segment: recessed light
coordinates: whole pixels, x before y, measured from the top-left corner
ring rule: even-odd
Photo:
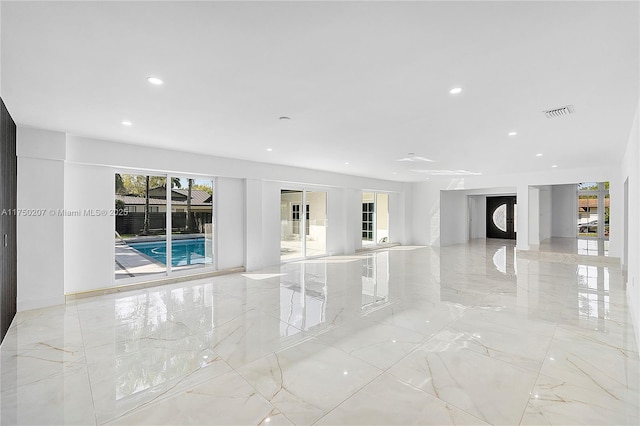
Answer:
[[[343,164],[348,165],[349,165],[349,162],[346,162]]]
[[[396,172],[392,172],[393,175],[396,175],[398,173]]]
[[[510,133],[509,131],[508,136],[516,136],[517,134],[517,132],[513,131],[511,132]]]
[[[538,153],[537,152],[536,157],[540,157],[544,155],[542,153]]]
[[[153,77],[148,77],[147,80],[150,84],[156,85],[160,85],[164,84],[163,80],[159,79],[161,78]]]
[[[271,152],[274,150],[271,148],[267,148],[266,151]]]
[[[555,165],[550,166],[553,168],[557,168],[559,166]]]
[[[123,120],[121,123],[122,125],[127,126],[132,126],[133,123],[132,122],[127,120]]]
[[[450,90],[449,93],[454,95],[459,94],[462,92],[462,88],[460,87],[455,87]]]

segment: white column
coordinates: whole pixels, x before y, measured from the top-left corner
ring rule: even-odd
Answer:
[[[520,184],[517,188],[517,244],[516,246],[518,250],[529,250],[529,187],[525,184]]]

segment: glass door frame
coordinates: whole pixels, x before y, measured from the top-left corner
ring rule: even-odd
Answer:
[[[165,222],[166,261],[164,273],[160,272],[154,275],[124,278],[116,280],[115,271],[112,275],[112,287],[135,284],[170,278],[183,277],[218,271],[217,208],[218,197],[217,184],[217,178],[213,176],[188,173],[173,173],[171,172],[119,167],[113,169],[113,174],[125,174],[164,177],[168,189],[165,195],[166,215]],[[172,248],[172,219],[171,178],[202,179],[211,180],[213,188],[212,207],[212,243],[213,257],[211,265],[206,265],[201,268],[181,270],[177,271],[172,269],[171,246]],[[112,264],[115,265],[115,250],[112,250]],[[112,228],[115,232],[116,225],[115,220],[115,216],[113,216]],[[112,194],[112,204],[115,205],[115,190]]]
[[[383,246],[391,242],[390,221],[389,212],[391,192],[370,190],[361,190],[360,201],[360,216],[361,218],[359,226],[360,230],[359,232],[361,244],[361,248],[370,247]],[[365,203],[364,198],[364,193],[369,194],[373,194],[373,203],[368,202],[367,204],[373,204],[372,217],[372,240],[364,240],[362,235],[365,230],[361,228],[365,221],[362,218],[365,212],[362,207]],[[387,228],[387,242],[380,242],[379,234],[378,219],[379,213],[378,209],[380,204],[377,198],[381,195],[385,195],[387,198],[386,202],[387,210],[386,214],[387,222],[386,224]]]
[[[597,189],[580,189],[580,184],[576,185],[576,202],[578,206],[576,210],[576,223],[578,223],[579,217],[579,210],[580,196],[595,196],[597,200],[597,236],[580,235],[579,225],[577,231],[577,238],[581,239],[602,240],[604,241],[609,240],[609,235],[605,235],[605,228],[611,225],[605,224],[605,212],[606,206],[605,199],[610,197],[610,189],[605,188],[605,182],[593,182],[597,185]]]
[[[301,235],[301,256],[284,259],[280,256],[281,263],[286,263],[309,259],[324,257],[328,255],[326,236],[327,236],[329,203],[329,193],[327,188],[316,188],[308,186],[290,185],[282,185],[280,188],[280,193],[282,198],[282,191],[299,191],[302,195],[300,203],[300,207],[299,214],[300,218],[299,223],[299,235]],[[308,204],[307,197],[308,192],[312,193],[317,192],[323,192],[325,196],[325,245],[323,253],[311,255],[307,255],[307,237],[306,232],[308,228],[307,209]],[[282,241],[279,246],[282,248]]]

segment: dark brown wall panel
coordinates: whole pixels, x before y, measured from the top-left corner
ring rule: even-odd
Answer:
[[[1,279],[0,292],[0,339],[3,339],[16,313],[17,289],[17,223],[15,211],[17,207],[17,168],[16,145],[16,126],[3,101],[0,99],[0,205],[0,251],[1,255],[0,264],[0,275]]]

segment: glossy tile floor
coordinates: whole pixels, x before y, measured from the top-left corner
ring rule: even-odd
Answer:
[[[1,347],[1,424],[220,424],[224,425],[471,424],[639,424],[639,358],[619,268],[518,259],[510,242],[476,240],[471,244],[441,248],[397,247],[361,255],[309,260],[258,271],[81,300],[63,306],[19,313]]]

